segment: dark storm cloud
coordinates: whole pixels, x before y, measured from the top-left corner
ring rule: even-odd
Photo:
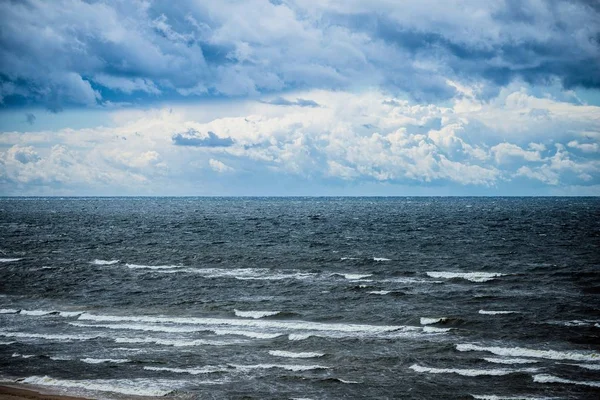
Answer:
[[[206,136],[193,129],[189,129],[187,132],[177,133],[172,136],[172,140],[175,145],[182,146],[207,147],[228,147],[234,145],[234,140],[229,137],[222,138],[218,136],[213,132],[209,131]]]
[[[176,3],[160,0],[149,3],[69,0],[0,2],[0,105],[41,104],[56,112],[69,105],[99,106],[105,103],[140,103],[159,98],[229,96],[239,97],[282,93],[297,89],[341,89],[376,86],[392,92],[404,91],[417,100],[433,102],[450,98],[457,93],[447,80],[476,82],[491,93],[515,79],[543,85],[558,80],[566,87],[600,88],[600,6],[592,0],[506,0],[502,2],[463,0],[430,3],[414,0],[395,3],[381,0],[318,3],[294,1],[203,2],[183,0]],[[316,106],[299,98],[294,105],[281,100],[279,105]]]

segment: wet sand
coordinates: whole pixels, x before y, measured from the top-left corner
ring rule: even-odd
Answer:
[[[13,386],[0,385],[0,400],[85,400],[84,398],[78,397],[59,395],[47,393],[43,393],[33,389],[27,388],[27,389],[19,387]]]

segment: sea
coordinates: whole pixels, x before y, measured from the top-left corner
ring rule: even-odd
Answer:
[[[136,396],[187,399],[600,399],[600,198],[315,197],[303,198],[260,198],[133,197],[127,198],[0,198],[0,382],[28,384],[100,399],[124,399]]]

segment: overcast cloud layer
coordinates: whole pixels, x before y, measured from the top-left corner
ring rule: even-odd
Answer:
[[[581,94],[600,98],[600,9],[594,1],[575,0],[405,1],[378,0],[274,1],[32,1],[0,1],[0,101],[2,119],[20,122],[2,125],[0,137],[0,194],[303,194],[600,194],[600,106]],[[91,109],[101,116],[102,122],[80,122]],[[60,119],[61,129],[47,122]]]

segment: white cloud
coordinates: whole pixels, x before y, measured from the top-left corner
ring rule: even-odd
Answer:
[[[544,110],[566,108],[583,117],[573,119],[570,113],[553,117],[556,123],[570,128],[559,133],[550,131],[533,116],[524,115],[521,108],[506,108],[502,99],[483,102],[474,95],[472,101],[483,105],[467,111],[462,104],[436,105],[416,104],[375,90],[355,93],[335,91],[311,91],[292,93],[287,97],[316,102],[320,107],[286,107],[257,100],[231,103],[229,116],[218,103],[213,107],[224,114],[213,119],[206,114],[207,105],[187,105],[155,110],[122,110],[111,113],[114,126],[72,130],[25,132],[5,132],[0,135],[0,146],[8,149],[0,154],[0,181],[7,193],[43,185],[49,191],[59,188],[91,188],[98,182],[108,188],[137,192],[169,194],[171,190],[201,182],[208,187],[215,174],[202,175],[202,169],[207,167],[220,174],[219,179],[232,182],[244,175],[243,184],[233,184],[240,190],[277,177],[292,179],[298,186],[336,180],[342,185],[362,183],[413,186],[479,187],[488,190],[509,185],[517,177],[556,187],[597,185],[600,174],[600,163],[596,152],[583,152],[580,140],[589,132],[599,131],[600,123],[590,114],[600,111],[599,107],[564,105],[560,101],[544,99]],[[182,132],[198,132],[198,138],[220,138],[210,146],[174,143],[173,136]],[[520,120],[519,135],[506,134],[506,127],[493,124],[503,118]],[[519,89],[517,95],[531,103],[537,101]]]
[[[215,159],[210,159],[209,161],[209,165],[211,169],[219,173],[223,173],[230,172],[234,171],[234,169],[220,161]]]

